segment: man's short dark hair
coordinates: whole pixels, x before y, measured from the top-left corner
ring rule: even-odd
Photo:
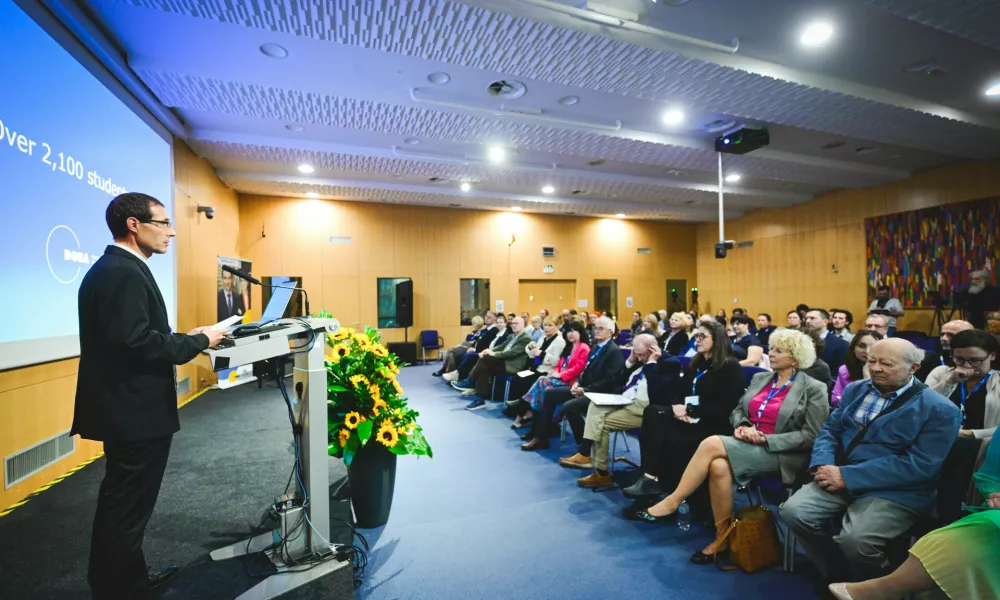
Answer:
[[[106,221],[114,239],[121,239],[127,236],[128,232],[127,219],[133,217],[142,222],[152,219],[151,207],[155,205],[163,206],[162,202],[151,196],[135,192],[128,192],[115,197],[106,208]]]
[[[742,308],[738,307],[733,309],[733,314],[746,314],[746,310]]]
[[[738,315],[731,318],[730,322],[732,325],[739,324],[750,326],[753,324],[753,320],[747,316],[743,315]]]
[[[807,312],[811,309],[810,308],[809,306],[803,303],[801,303],[795,307],[795,312]]]
[[[849,326],[853,323],[853,314],[849,311],[844,309],[834,308],[830,310],[830,314],[832,315],[836,313],[841,313],[845,315],[846,324]]]
[[[772,320],[772,318],[770,314],[766,313],[761,313],[757,316],[763,316],[768,320],[766,321],[771,322]]]
[[[819,308],[810,308],[808,312],[818,312],[824,320],[828,320],[830,319],[830,315],[825,309]]]
[[[569,312],[572,315],[576,315],[578,314],[576,310],[574,309],[570,309]]]

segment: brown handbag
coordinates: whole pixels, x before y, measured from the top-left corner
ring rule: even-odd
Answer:
[[[733,570],[738,567],[749,574],[782,561],[781,547],[778,539],[776,522],[772,511],[763,506],[753,506],[740,509],[719,534],[717,548],[724,549],[728,540],[730,566],[719,565],[722,570]],[[724,520],[718,524],[725,524]]]

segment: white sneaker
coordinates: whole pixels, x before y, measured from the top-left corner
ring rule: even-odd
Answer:
[[[456,370],[442,374],[442,379],[449,382],[458,380],[459,374],[460,373]]]
[[[461,395],[464,396],[471,396],[476,394],[476,389],[474,388],[470,388],[472,389],[467,389],[463,391],[462,391]]]

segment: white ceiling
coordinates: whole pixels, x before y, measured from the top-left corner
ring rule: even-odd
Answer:
[[[797,0],[599,0],[601,6],[579,0],[227,0],[84,0],[89,13],[119,47],[142,82],[185,123],[191,148],[212,162],[222,179],[239,192],[294,196],[316,191],[323,198],[392,203],[600,215],[703,222],[717,217],[717,165],[708,124],[717,122],[769,127],[772,145],[744,156],[723,156],[724,171],[742,175],[740,182],[725,186],[727,217],[737,217],[755,208],[795,205],[831,189],[869,187],[905,178],[919,170],[953,162],[1000,158],[1000,97],[985,98],[983,88],[1000,77],[1000,3],[935,0],[854,0],[801,2]],[[804,24],[820,17],[836,25],[834,38],[826,47],[806,49],[797,40]],[[502,79],[522,82],[527,90],[521,98],[502,100],[488,94],[488,84]],[[687,119],[679,126],[665,125],[660,117],[669,106],[684,109]],[[498,166],[485,160],[487,149],[495,144],[508,150],[508,162]],[[945,72],[935,75],[907,73],[905,67],[932,62]],[[276,60],[259,51],[262,44],[279,44],[288,57]],[[311,175],[300,175],[295,166],[306,161],[317,168]],[[448,83],[431,83],[431,73],[447,73]],[[569,95],[579,99],[571,106],[559,102]],[[550,196],[540,192],[545,184],[557,188]],[[461,192],[460,182],[471,182],[472,191]]]

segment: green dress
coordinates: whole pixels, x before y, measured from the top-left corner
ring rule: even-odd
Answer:
[[[975,599],[979,600],[1000,599],[1000,510],[991,509],[985,506],[972,509],[974,513],[948,526],[934,531],[920,539],[909,551],[917,558],[944,593],[953,600]],[[994,435],[981,468],[974,476],[977,488],[985,499],[991,493],[1000,492],[1000,435]]]

